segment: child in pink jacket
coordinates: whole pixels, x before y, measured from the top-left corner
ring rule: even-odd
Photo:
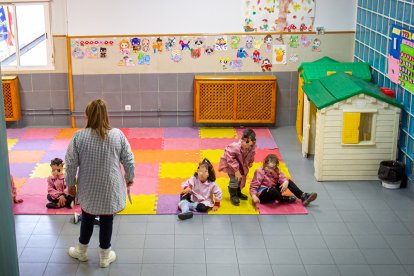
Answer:
[[[232,204],[236,206],[240,204],[240,199],[247,200],[247,196],[241,193],[241,189],[245,186],[247,174],[254,160],[256,149],[256,134],[252,129],[248,128],[244,130],[241,140],[232,143],[226,147],[220,161],[218,170],[226,172],[229,176],[230,179],[228,188]]]
[[[289,180],[278,168],[279,162],[277,156],[273,154],[268,154],[263,162],[263,166],[255,171],[250,187],[250,193],[254,202],[263,204],[276,201],[281,202],[291,203],[296,201],[296,198],[300,198],[304,207],[317,198],[317,193],[305,193],[300,190],[293,181]],[[288,189],[296,196],[283,196],[282,193],[286,191]]]
[[[13,177],[14,176],[10,175],[10,179],[11,187],[12,197],[13,203],[14,203],[18,204],[23,202],[23,200],[21,199],[17,199],[17,193]]]
[[[50,202],[46,204],[46,207],[50,209],[54,209],[63,207],[72,208],[74,203],[74,198],[66,192],[66,186],[64,181],[63,166],[63,160],[59,158],[52,159],[50,164],[52,171],[52,175],[49,176],[47,180],[48,184],[48,193],[47,198]]]
[[[181,211],[178,217],[181,220],[192,218],[193,214],[191,210],[195,210],[199,212],[207,212],[210,207],[213,211],[217,211],[220,205],[220,202],[222,198],[222,191],[215,181],[216,179],[214,169],[209,160],[205,158],[198,166],[197,170],[191,178],[181,184],[183,191],[180,197],[181,200],[178,205]]]

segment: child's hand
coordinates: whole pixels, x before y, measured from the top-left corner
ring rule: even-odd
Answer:
[[[240,172],[241,171],[236,171],[235,174],[236,179],[239,181],[241,181],[242,176]]]
[[[213,206],[212,208],[212,212],[213,210],[214,212],[218,210],[219,208],[219,206]]]
[[[22,199],[18,199],[15,197],[13,197],[13,201],[14,203],[19,204],[23,202],[23,200]]]
[[[62,194],[59,198],[59,205],[61,206],[65,206],[66,202],[66,199]]]
[[[287,190],[289,182],[287,181],[283,182],[279,187],[281,188],[281,193],[285,192]]]
[[[187,187],[188,188],[184,189],[182,194],[185,195],[189,194],[190,192],[191,194],[191,188]]]
[[[253,195],[252,198],[254,203],[256,204],[260,203],[260,199],[256,196],[258,195]]]

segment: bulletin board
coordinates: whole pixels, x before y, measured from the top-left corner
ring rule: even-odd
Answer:
[[[69,37],[70,43],[71,68],[73,74],[89,74],[164,73],[195,73],[256,72],[295,71],[301,62],[314,60],[327,55],[339,61],[352,61],[354,35],[353,31],[340,33],[319,35],[315,33],[254,33],[250,34],[240,33],[215,34],[157,35],[145,35],[86,37]]]
[[[388,58],[388,75],[391,81],[402,86],[404,88],[414,94],[414,32],[410,30],[402,28],[398,26],[393,26],[392,29],[390,50]]]

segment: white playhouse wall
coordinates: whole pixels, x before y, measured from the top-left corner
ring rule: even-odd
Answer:
[[[380,162],[384,160],[395,160],[397,151],[398,129],[401,109],[364,94],[361,94],[317,111],[316,118],[315,156],[314,158],[315,176],[318,181],[343,180],[378,180],[377,174]],[[369,145],[342,145],[342,137],[343,112],[374,112],[374,119],[376,122],[372,129],[373,143]]]

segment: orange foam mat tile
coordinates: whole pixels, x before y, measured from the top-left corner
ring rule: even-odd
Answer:
[[[157,189],[157,193],[160,195],[176,195],[181,193],[182,191],[181,184],[188,179],[191,175],[187,178],[160,178],[159,184]]]
[[[80,129],[81,128],[62,128],[57,134],[55,138],[58,139],[69,139],[73,137],[74,133]]]
[[[12,163],[39,163],[42,158],[45,155],[46,151],[42,150],[12,150],[14,151],[9,151],[9,162]]]

